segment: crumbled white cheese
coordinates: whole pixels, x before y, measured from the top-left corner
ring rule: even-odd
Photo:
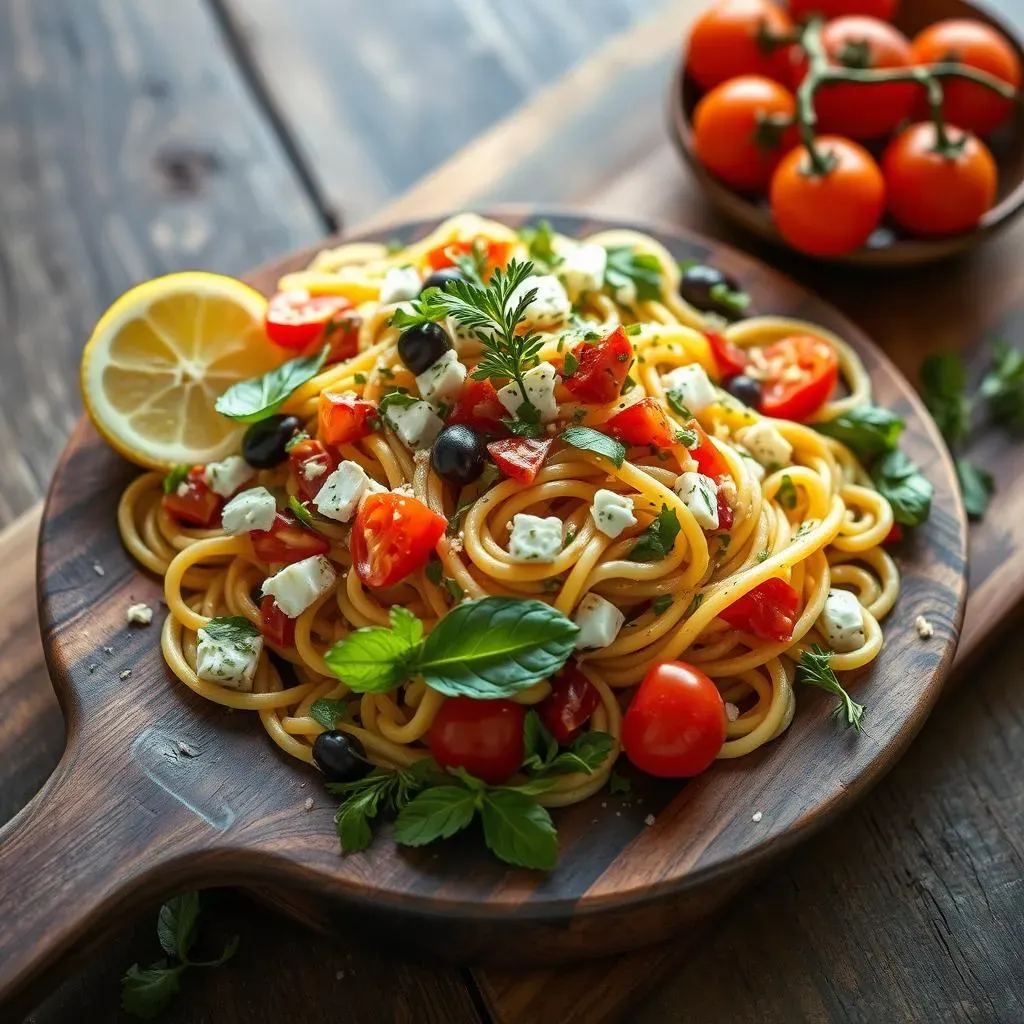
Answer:
[[[537,328],[553,327],[567,319],[571,311],[571,303],[564,287],[557,277],[550,275],[531,276],[524,280],[512,293],[506,304],[507,310],[515,309],[521,300],[531,291],[536,290],[536,294],[524,310],[524,319],[527,324]]]
[[[303,806],[304,810],[308,812],[312,810],[314,805],[314,801],[312,797],[307,797],[304,801]]]
[[[126,620],[129,625],[147,625],[151,624],[153,617],[153,611],[151,607],[144,603],[136,603],[129,606],[126,612]]]
[[[779,431],[768,423],[759,422],[737,432],[737,438],[760,464],[770,471],[789,465],[792,459],[793,447]]]
[[[364,469],[356,462],[345,460],[338,467],[325,481],[314,500],[315,507],[323,516],[341,523],[347,523],[353,518],[362,498],[367,491],[370,481]]]
[[[584,292],[601,290],[603,284],[607,261],[607,250],[601,245],[588,243],[557,246],[556,250],[563,260],[556,269],[556,273],[564,285],[571,298],[578,299]]]
[[[574,645],[576,650],[603,648],[614,642],[625,621],[625,616],[616,606],[604,598],[594,593],[588,593],[581,601],[572,620],[580,629]]]
[[[738,706],[731,702],[726,702],[725,707],[726,717],[729,722],[734,722],[739,718],[740,714]]]
[[[121,672],[119,676],[120,680],[124,680],[131,676],[131,669],[126,669]]]
[[[457,351],[450,349],[421,374],[416,375],[416,381],[421,397],[434,404],[451,402],[459,396],[467,376],[467,367],[459,361]]]
[[[206,465],[204,473],[205,483],[216,493],[224,497],[230,497],[245,483],[254,475],[255,470],[240,456],[231,456],[219,462],[212,462]]]
[[[818,623],[819,628],[826,638],[832,650],[841,653],[846,653],[856,650],[865,644],[862,606],[854,593],[846,590],[834,588],[829,590]]]
[[[543,562],[552,561],[561,552],[563,543],[563,522],[558,518],[553,516],[544,518],[524,513],[518,513],[513,517],[509,543],[509,553],[514,560],[522,562],[538,561]]]
[[[199,678],[237,690],[251,692],[255,673],[263,647],[263,638],[258,635],[247,636],[236,643],[210,636],[204,628],[199,628],[197,636],[198,641],[196,653],[197,660],[196,671]]]
[[[649,813],[644,819],[645,825],[649,827],[654,825],[656,819],[654,815]]]
[[[270,531],[276,515],[276,501],[272,493],[265,487],[257,487],[243,491],[230,500],[225,506],[222,513],[222,526],[225,532],[231,535],[239,535],[252,531]]]
[[[700,364],[694,363],[676,368],[663,377],[662,383],[667,393],[692,413],[696,415],[719,400],[717,389]]]
[[[627,528],[636,524],[637,520],[633,512],[632,500],[627,496],[605,489],[600,489],[595,492],[590,512],[598,530],[611,538],[616,538]]]
[[[102,577],[105,575],[105,570],[103,566],[99,563],[95,562],[92,567],[94,572],[97,576]]]
[[[414,267],[410,266],[389,268],[381,286],[379,300],[382,305],[388,305],[417,298],[421,287],[421,281],[418,273]]]
[[[525,372],[522,377],[526,392],[525,399],[539,411],[541,423],[547,423],[558,417],[558,407],[554,392],[558,375],[554,366],[548,362],[543,362]],[[502,405],[515,417],[524,401],[523,394],[517,382],[514,381],[498,390],[497,396]]]
[[[384,416],[409,450],[430,447],[445,424],[426,401],[420,400],[404,406],[394,403],[387,406]]]
[[[190,488],[189,483],[183,480],[183,481],[179,483],[175,491],[178,497],[185,497],[189,494]]]
[[[312,482],[325,474],[329,468],[328,456],[325,454],[319,454],[303,460],[301,467],[301,475],[306,482]]]
[[[262,595],[272,595],[283,613],[290,618],[296,618],[335,585],[336,573],[330,562],[321,554],[286,566],[263,583]]]
[[[763,816],[762,812],[758,810],[753,813],[752,817],[752,821],[756,823],[760,822],[762,820]]]
[[[478,344],[478,333],[482,334],[487,337],[492,338],[496,336],[496,331],[492,328],[487,327],[477,328],[468,328],[450,315],[446,318],[444,326],[455,347],[456,351],[461,351],[466,344]]]
[[[930,639],[934,634],[934,628],[928,619],[922,615],[918,615],[915,620],[915,628],[920,639]]]
[[[719,522],[717,502],[718,486],[712,478],[696,472],[685,472],[678,477],[674,485],[674,489],[703,530],[716,530],[719,526]]]

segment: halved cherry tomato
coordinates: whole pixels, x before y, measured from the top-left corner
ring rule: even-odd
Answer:
[[[290,564],[318,555],[327,554],[330,548],[329,541],[322,535],[302,526],[291,512],[277,511],[270,531],[251,531],[250,536],[255,554],[261,561],[271,564]]]
[[[757,586],[719,613],[719,617],[735,628],[767,640],[783,642],[792,641],[794,625],[798,617],[800,595],[787,581],[772,577]]]
[[[271,643],[280,647],[292,647],[295,643],[295,620],[291,619],[280,609],[272,595],[266,595],[262,600],[260,605],[261,623],[261,631],[264,637]]]
[[[508,699],[482,700],[462,696],[446,698],[434,719],[426,737],[432,757],[441,768],[460,767],[490,785],[500,785],[516,773],[522,763],[524,754],[523,727],[526,711],[524,706]]]
[[[432,269],[437,270],[456,265],[453,257],[472,254],[474,241],[484,241],[486,252],[486,264],[489,269],[506,266],[510,257],[512,246],[511,242],[477,239],[475,240],[454,240],[437,247],[427,253],[426,260]]]
[[[501,420],[508,415],[508,411],[501,403],[497,396],[497,391],[490,379],[478,380],[470,378],[466,382],[454,407],[447,420],[447,424],[461,424],[469,426],[480,432],[496,434],[506,432]]]
[[[379,414],[377,404],[372,401],[359,398],[352,392],[338,393],[323,391],[319,397],[318,413],[319,435],[326,444],[336,445],[349,443],[368,436],[379,427]]]
[[[715,332],[706,332],[705,334],[717,367],[723,378],[728,378],[743,373],[747,365],[747,358],[744,352],[740,347],[723,336]]]
[[[488,443],[487,449],[493,460],[505,476],[526,484],[532,483],[547,457],[553,444],[554,438],[541,439],[518,437],[512,437]]]
[[[830,19],[853,15],[861,15],[875,18],[885,21],[891,21],[895,13],[898,0],[788,0],[787,6],[790,14],[795,20],[802,21],[813,14],[818,14],[825,19]]]
[[[619,396],[634,355],[633,347],[621,325],[603,340],[592,343],[583,341],[571,351],[577,362],[576,369],[564,381],[566,388],[583,402],[600,403],[611,402]]]
[[[654,665],[647,673],[634,695],[623,720],[621,739],[627,758],[640,770],[654,776],[668,778],[687,778],[699,774],[712,764],[725,742],[727,721],[724,702],[716,686],[706,674],[688,663],[671,661]]]
[[[695,447],[689,449],[689,454],[696,462],[700,473],[717,481],[720,477],[729,475],[729,467],[725,458],[710,439],[697,420],[693,419],[687,422],[686,427],[697,435],[697,443]]]
[[[325,325],[339,312],[351,308],[352,304],[346,297],[335,295],[312,296],[305,289],[276,293],[268,303],[265,324],[267,335],[272,342],[284,348],[298,351],[303,350],[323,333]]]
[[[769,376],[762,381],[762,398],[760,410],[766,416],[804,422],[828,400],[838,381],[838,361],[834,349],[824,340],[808,335],[793,335],[782,339],[763,349],[763,355],[769,367]]]
[[[217,524],[225,500],[209,488],[205,480],[205,467],[196,465],[190,469],[184,481],[174,490],[162,496],[162,506],[178,520],[187,524],[207,529]]]
[[[329,347],[326,363],[331,364],[349,359],[359,353],[359,336],[363,321],[362,316],[352,308],[338,310],[323,327],[323,340]]]
[[[721,531],[727,531],[731,529],[734,523],[734,512],[725,495],[722,489],[719,489],[717,496],[718,528]]]
[[[652,397],[647,397],[630,405],[607,420],[605,426],[610,435],[630,445],[652,445],[663,448],[672,446],[675,442],[675,432],[657,400]]]
[[[295,474],[300,492],[307,500],[315,498],[329,475],[336,467],[334,456],[327,450],[322,442],[313,438],[305,438],[292,445],[288,450],[290,464]]]
[[[552,683],[552,692],[535,707],[543,724],[559,744],[567,745],[572,742],[600,704],[600,694],[581,671],[574,665],[569,664]]]
[[[371,494],[362,501],[356,516],[351,535],[351,553],[358,576],[365,585],[373,587],[391,586],[425,565],[447,526],[447,520],[414,497],[393,492]]]

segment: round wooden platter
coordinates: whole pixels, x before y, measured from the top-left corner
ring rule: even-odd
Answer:
[[[362,931],[400,948],[467,962],[546,964],[650,944],[707,916],[782,853],[839,815],[891,768],[929,714],[949,668],[959,633],[965,598],[965,520],[948,455],[917,397],[886,357],[834,309],[766,266],[704,238],[647,229],[680,258],[713,262],[740,279],[760,311],[798,316],[823,324],[853,342],[871,372],[877,401],[906,418],[905,450],[925,467],[936,488],[931,518],[897,553],[903,575],[902,596],[885,625],[886,644],[876,663],[853,683],[857,698],[869,706],[864,732],[857,734],[830,718],[831,696],[816,690],[801,691],[796,718],[785,735],[747,758],[722,763],[689,784],[634,777],[631,795],[600,795],[554,814],[560,837],[561,864],[549,874],[510,869],[488,855],[476,834],[417,850],[398,849],[385,825],[367,853],[341,856],[333,824],[334,805],[313,771],[279,753],[255,717],[202,701],[174,680],[161,659],[158,627],[128,627],[124,611],[137,600],[161,609],[161,580],[138,568],[122,547],[114,522],[119,493],[137,471],[105,446],[88,423],[79,424],[58,467],[46,506],[39,550],[40,615],[48,663],[67,721],[67,750],[40,796],[0,833],[0,905],[10,910],[0,931],[0,1002],[136,906],[190,887],[229,885],[253,888],[321,926]],[[565,213],[549,217],[566,234],[584,236],[615,225]],[[271,292],[279,274],[308,260],[304,252],[249,276],[259,288]],[[435,226],[434,220],[381,229],[372,238],[414,240]],[[935,635],[924,642],[913,627],[916,615],[927,616]],[[528,213],[507,211],[497,216],[513,225],[528,220]]]

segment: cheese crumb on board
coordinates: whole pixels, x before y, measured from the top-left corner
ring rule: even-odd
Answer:
[[[930,639],[934,634],[934,628],[928,619],[922,615],[918,615],[915,620],[915,628],[920,639]]]
[[[153,615],[153,609],[144,603],[136,603],[129,606],[126,611],[126,620],[129,625],[141,625],[146,626],[152,623]]]

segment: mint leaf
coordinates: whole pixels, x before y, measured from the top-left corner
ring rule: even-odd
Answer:
[[[557,834],[548,811],[526,795],[507,789],[488,790],[483,799],[481,813],[485,842],[496,856],[508,863],[527,868],[550,870],[556,866],[558,858]]]
[[[185,481],[192,467],[185,464],[177,464],[165,477],[163,483],[163,490],[165,494],[170,494],[176,491],[179,485]]]
[[[417,664],[421,652],[422,624],[407,610],[397,606],[391,610],[391,627],[362,627],[334,644],[325,656],[325,662],[334,674],[355,692],[385,692],[399,686],[412,674],[418,671]]]
[[[976,521],[982,518],[987,510],[990,499],[995,489],[995,481],[992,474],[974,465],[964,458],[957,458],[954,462],[966,512],[969,518]]]
[[[261,376],[238,382],[230,387],[216,400],[215,409],[224,416],[240,422],[251,423],[265,419],[276,413],[295,390],[318,374],[325,363],[330,347],[325,345],[319,353],[290,360]]]
[[[165,953],[183,962],[188,961],[188,953],[195,941],[199,911],[199,892],[192,891],[173,898],[161,906],[158,916],[157,929],[158,938]]]
[[[893,412],[878,406],[866,405],[842,413],[831,420],[812,424],[815,430],[844,444],[862,461],[870,461],[882,453],[895,449],[905,425],[903,420]]]
[[[626,455],[626,448],[623,444],[606,434],[593,428],[584,426],[572,426],[563,431],[559,438],[565,443],[578,449],[588,451],[608,459],[617,467],[621,467]]]
[[[147,968],[143,969],[136,962],[128,969],[121,982],[121,1005],[126,1013],[144,1019],[153,1019],[166,1009],[180,990],[179,977],[186,965],[182,964],[169,968],[166,960],[161,960]]]
[[[630,561],[638,562],[662,560],[672,549],[676,538],[681,528],[675,510],[663,505],[659,514],[638,537],[628,557]]]
[[[662,295],[662,268],[659,260],[654,255],[638,252],[634,247],[606,247],[607,259],[604,281],[606,286],[614,292],[631,285],[635,287],[636,296],[639,301],[658,301]]]
[[[558,755],[559,747],[557,742],[546,728],[536,710],[530,708],[524,719],[524,757],[522,768],[529,771],[543,771]]]
[[[473,791],[459,786],[436,786],[422,792],[407,804],[398,814],[394,829],[395,841],[402,845],[415,847],[425,845],[437,839],[449,838],[469,825],[476,811],[476,797]]]
[[[548,771],[558,774],[577,772],[591,774],[603,764],[616,746],[615,738],[608,733],[597,731],[588,731],[578,736],[569,749],[558,754],[548,767]]]
[[[347,721],[350,717],[347,705],[342,699],[319,698],[310,706],[309,715],[327,730],[334,730],[338,721]]]
[[[933,486],[921,473],[918,467],[902,451],[896,450],[885,454],[872,469],[871,475],[876,488],[891,504],[896,522],[906,526],[916,526],[928,519],[933,493]]]
[[[198,631],[218,643],[233,646],[251,654],[255,649],[255,642],[260,636],[260,630],[248,619],[242,616],[214,617]]]

